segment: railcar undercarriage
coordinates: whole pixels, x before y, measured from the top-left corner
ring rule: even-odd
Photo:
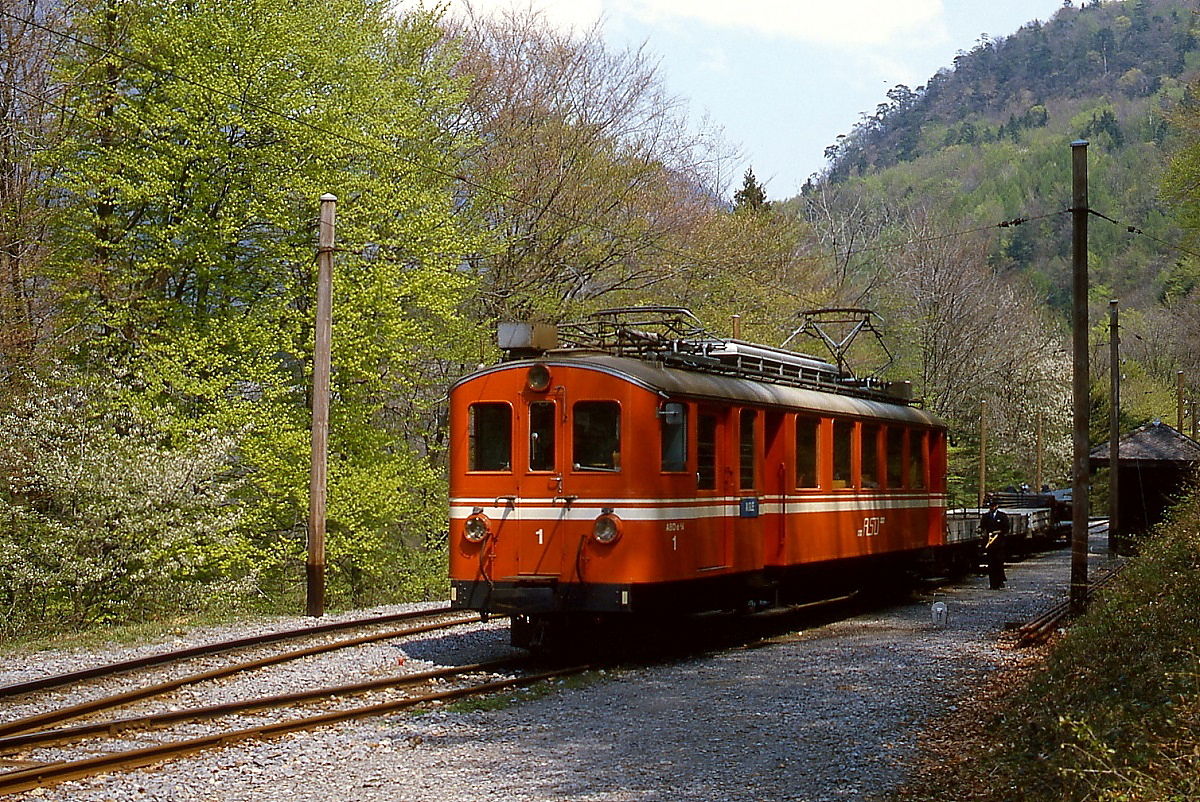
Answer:
[[[646,584],[561,583],[551,577],[492,581],[453,581],[452,606],[480,611],[484,618],[495,615],[511,616],[511,645],[535,651],[582,647],[645,635],[647,622],[659,625],[709,613],[742,613],[809,605],[856,594],[871,597],[890,597],[907,592],[920,583],[966,573],[976,566],[977,559],[968,543],[961,548],[947,547],[910,551],[677,582]]]

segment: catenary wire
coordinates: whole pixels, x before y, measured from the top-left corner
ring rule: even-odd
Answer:
[[[1194,257],[1200,258],[1200,253],[1175,243],[1168,242],[1148,233],[1139,227],[1119,221],[1094,209],[1088,208],[1088,213],[1104,220],[1118,227],[1125,229],[1127,233],[1144,237],[1171,250]]]

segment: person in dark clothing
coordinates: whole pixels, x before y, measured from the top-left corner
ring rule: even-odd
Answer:
[[[1006,538],[1010,529],[1010,523],[1007,515],[999,509],[998,500],[990,499],[988,511],[981,516],[980,529],[984,536],[985,548],[988,564],[988,570],[991,590],[1003,588],[1007,578],[1004,566],[1006,555]]]

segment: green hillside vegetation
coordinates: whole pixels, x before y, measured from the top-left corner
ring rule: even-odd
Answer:
[[[955,379],[995,376],[1022,399],[1026,411],[1007,409],[978,384],[972,397],[938,405],[939,385],[918,385],[959,432],[954,460],[961,486],[970,489],[969,465],[979,456],[970,421],[978,416],[979,400],[997,401],[1002,442],[1030,444],[1031,409],[1043,409],[1052,428],[1071,417],[1064,400],[1047,385],[1069,375],[1069,367],[1051,356],[1064,352],[1071,301],[1071,143],[1081,138],[1089,143],[1089,270],[1093,343],[1093,442],[1107,440],[1107,306],[1118,298],[1122,315],[1123,426],[1131,427],[1154,417],[1173,419],[1175,373],[1184,370],[1188,398],[1200,393],[1200,360],[1191,335],[1200,265],[1193,232],[1180,217],[1178,203],[1194,194],[1187,175],[1168,181],[1172,156],[1184,150],[1200,59],[1193,5],[1175,0],[1126,0],[1064,7],[1045,23],[1031,22],[1009,37],[986,37],[919,88],[895,87],[878,109],[827,150],[828,168],[808,183],[799,197],[774,204],[779,213],[807,222],[845,268],[844,298],[877,309],[898,322],[899,374],[922,378],[928,371],[909,349],[922,335],[912,325],[913,296],[897,291],[895,276],[922,251],[957,243],[959,269],[981,273],[978,290],[1011,309],[1004,321],[991,324],[963,305],[953,317],[960,328],[999,325],[1007,332],[1034,323],[1053,330],[1054,347],[1027,348],[1022,358],[1040,360],[1041,370],[1013,371],[1000,340],[991,340],[983,361],[959,360]],[[1017,451],[1001,458],[1000,472],[1028,476],[1028,466]],[[1062,428],[1052,433],[1050,450],[1066,448]],[[966,332],[959,332],[958,353],[969,352]]]
[[[1131,0],[1063,10],[1047,23],[1032,22],[1008,38],[986,38],[916,90],[896,86],[886,103],[828,151],[831,160],[825,180],[871,197],[891,214],[915,204],[937,207],[948,220],[973,228],[1018,219],[1029,221],[997,233],[989,256],[997,270],[1021,272],[1055,309],[1069,308],[1070,216],[1070,142],[1080,138],[1089,141],[1090,207],[1118,221],[1115,225],[1093,217],[1089,241],[1094,292],[1139,308],[1175,296],[1189,287],[1177,255],[1154,240],[1178,241],[1180,235],[1158,197],[1159,178],[1171,146],[1169,116],[1189,95],[1200,61],[1192,6],[1175,0]],[[1126,226],[1134,226],[1145,235],[1131,235]]]

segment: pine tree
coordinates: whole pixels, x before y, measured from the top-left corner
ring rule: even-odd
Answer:
[[[767,201],[765,188],[758,182],[751,167],[744,174],[743,187],[734,194],[734,211],[764,212],[769,210],[771,204]]]

